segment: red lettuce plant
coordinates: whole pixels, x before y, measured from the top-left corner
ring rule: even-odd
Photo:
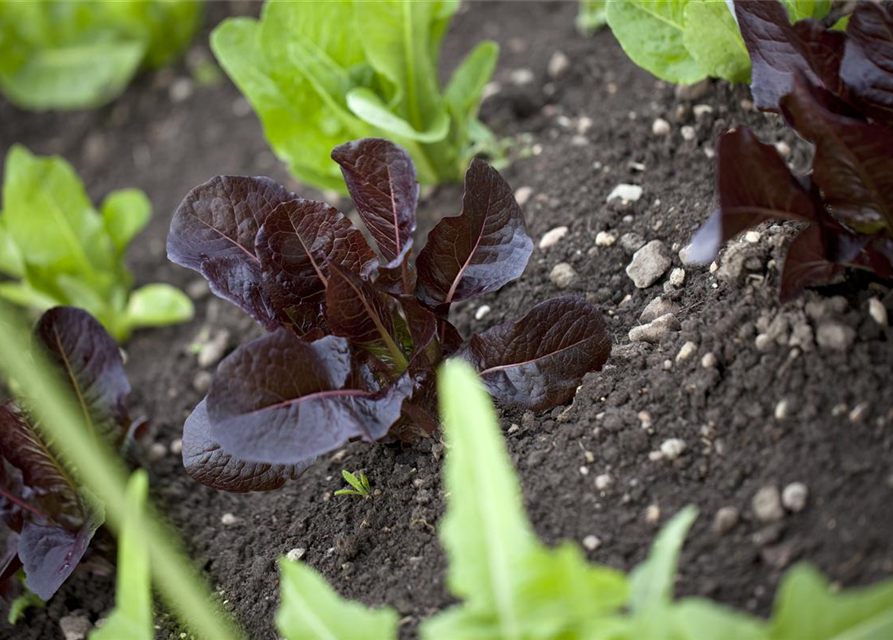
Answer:
[[[0,405],[0,522],[11,530],[7,553],[0,558],[0,592],[8,593],[18,569],[24,568],[27,587],[44,600],[48,600],[77,567],[104,518],[102,505],[79,485],[77,470],[66,463],[64,454],[49,440],[29,409],[29,399],[22,398]],[[72,307],[56,307],[46,312],[39,321],[34,332],[34,348],[42,349],[57,369],[64,383],[70,386],[95,437],[103,439],[117,449],[121,449],[130,434],[132,424],[125,405],[130,389],[117,344],[88,312]]]
[[[717,147],[717,185],[719,207],[693,238],[689,258],[695,262],[710,262],[724,243],[740,233],[769,219],[791,219],[807,224],[789,247],[782,273],[780,297],[783,301],[796,296],[806,287],[827,284],[846,267],[864,268],[885,279],[893,276],[893,5],[888,3],[859,2],[844,32],[824,27],[821,23],[807,19],[790,26],[784,6],[775,0],[735,0],[735,13],[753,63],[752,90],[756,106],[765,111],[780,112],[788,125],[816,148],[809,175],[794,175],[773,146],[761,143],[748,128],[733,129],[720,137]]]
[[[601,314],[589,303],[571,296],[549,300],[533,308],[524,318],[473,336],[467,344],[447,318],[451,304],[497,290],[522,274],[533,248],[521,210],[505,180],[485,162],[475,159],[466,173],[462,214],[439,221],[415,262],[411,260],[419,190],[414,166],[406,151],[384,139],[364,139],[338,146],[333,152],[358,213],[378,249],[377,255],[347,217],[325,203],[302,199],[266,178],[216,177],[192,190],[174,215],[168,242],[169,259],[204,275],[214,293],[244,309],[270,333],[237,349],[220,363],[209,392],[184,425],[183,456],[187,473],[203,484],[230,491],[270,490],[299,475],[313,460],[350,440],[413,439],[437,428],[434,370],[445,357],[461,357],[475,364],[490,393],[504,402],[540,411],[568,401],[586,373],[601,368],[610,353],[610,340]]]

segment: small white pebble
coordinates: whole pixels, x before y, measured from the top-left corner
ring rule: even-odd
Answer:
[[[601,545],[601,541],[597,536],[593,535],[587,535],[583,540],[583,546],[589,551],[594,551],[598,549]]]
[[[692,141],[696,139],[697,135],[695,128],[689,125],[686,125],[681,128],[680,132],[684,140],[688,141]]]
[[[571,265],[564,263],[559,263],[550,271],[550,280],[560,289],[567,289],[577,278],[577,274]]]
[[[851,410],[848,417],[851,423],[858,423],[864,420],[864,418],[868,415],[870,408],[869,404],[866,402],[860,402]]]
[[[869,314],[876,323],[882,327],[888,327],[888,316],[886,308],[878,298],[874,297],[869,300]]]
[[[684,284],[686,273],[684,269],[680,268],[674,268],[671,272],[669,278],[669,283],[674,287],[680,287]]]
[[[755,346],[758,351],[763,352],[767,351],[772,348],[775,342],[768,334],[762,333],[757,335],[755,339]]]
[[[580,474],[586,477],[589,473],[589,468],[585,466],[581,466],[579,469]]]
[[[712,112],[713,110],[711,106],[707,104],[698,104],[693,107],[692,111],[696,118],[700,118],[702,116]]]
[[[539,249],[545,249],[553,246],[566,236],[569,230],[567,226],[560,226],[550,230],[543,235],[539,243]]]
[[[617,237],[612,233],[604,231],[601,231],[596,234],[595,243],[596,245],[602,247],[609,247],[615,244]]]
[[[789,404],[787,399],[781,399],[777,404],[775,408],[774,415],[776,420],[783,420],[787,418],[788,414],[788,408]]]
[[[156,442],[151,444],[147,452],[147,457],[150,462],[155,462],[164,458],[168,452],[168,448],[162,443]]]
[[[640,426],[645,429],[649,428],[653,425],[653,420],[651,414],[647,411],[641,411],[637,413],[637,417],[640,422]]]
[[[761,238],[760,232],[754,231],[748,231],[745,235],[745,241],[748,243],[754,244],[759,242]]]
[[[236,524],[241,520],[233,514],[228,512],[222,515],[221,520],[221,524],[225,526],[231,526]]]
[[[286,555],[286,557],[289,561],[296,562],[302,559],[306,553],[306,548],[294,548],[289,551]]]
[[[529,200],[533,193],[533,189],[528,186],[522,186],[517,189],[514,194],[515,199],[519,206],[524,206]]]
[[[612,477],[608,474],[601,474],[596,477],[594,483],[596,488],[600,491],[604,491],[611,485],[613,481]]]
[[[791,155],[791,148],[787,143],[783,141],[778,141],[780,142],[775,143],[775,147],[778,152],[781,156],[786,157]]]
[[[593,120],[586,116],[581,116],[577,122],[577,130],[579,134],[584,134],[590,130],[594,124]]]
[[[739,518],[739,514],[738,509],[732,506],[727,506],[719,509],[716,513],[714,519],[713,528],[716,533],[723,535],[729,532],[738,524]]]
[[[511,71],[509,78],[511,83],[516,85],[521,86],[533,83],[535,79],[534,73],[530,69],[522,68]]]
[[[659,506],[656,504],[651,504],[646,508],[645,515],[645,519],[647,523],[653,525],[658,523],[660,519],[660,514],[661,514]]]
[[[697,349],[697,344],[691,341],[687,341],[687,342],[683,344],[678,353],[676,357],[676,361],[684,361],[689,359],[696,353]]]
[[[650,461],[655,462],[659,461],[664,459],[664,455],[663,452],[658,450],[659,451],[653,451],[649,452],[648,456]]]
[[[671,438],[664,441],[660,446],[660,450],[664,457],[670,460],[675,460],[685,451],[686,445],[683,440],[676,438]]]
[[[169,91],[169,97],[172,102],[177,103],[183,102],[192,96],[194,87],[191,79],[184,77],[176,79],[170,86]]]
[[[624,184],[618,184],[611,192],[607,198],[608,202],[618,198],[625,202],[636,202],[642,197],[643,189],[640,185]]]
[[[652,133],[657,136],[665,136],[669,134],[671,130],[671,126],[665,119],[661,118],[656,118],[652,125]]]
[[[183,443],[182,439],[178,438],[173,440],[170,444],[169,448],[170,452],[174,455],[181,455],[183,448]]]
[[[808,489],[806,485],[800,482],[795,482],[787,485],[782,492],[782,502],[785,508],[792,512],[800,512],[805,508],[808,496]]]
[[[548,74],[552,78],[557,78],[563,75],[567,71],[570,66],[570,61],[567,55],[560,51],[555,51],[550,58],[547,69]]]
[[[758,520],[762,522],[775,522],[784,519],[784,512],[780,494],[778,488],[774,486],[765,486],[757,491],[752,500],[752,508]]]
[[[719,268],[719,264],[715,261],[710,264],[709,268],[709,272],[712,273],[716,272]]]
[[[717,357],[711,352],[707,352],[701,359],[701,366],[706,369],[712,369],[716,367],[718,363]]]
[[[488,305],[482,305],[475,311],[474,317],[476,320],[480,320],[484,318],[491,311],[491,307]]]

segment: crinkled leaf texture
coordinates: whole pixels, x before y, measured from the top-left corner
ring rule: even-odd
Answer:
[[[332,158],[340,165],[348,190],[360,216],[376,243],[385,263],[389,264],[400,260],[412,246],[412,235],[416,225],[416,210],[419,192],[415,168],[409,155],[402,149],[389,141],[380,139],[361,139],[338,146],[332,152]]]
[[[296,465],[285,465],[247,462],[228,453],[213,439],[207,411],[207,400],[203,399],[184,424],[182,457],[185,469],[194,480],[216,489],[239,493],[244,492],[273,490],[280,487],[290,480],[297,479],[313,463],[312,459]]]
[[[579,298],[564,297],[549,300],[536,306],[520,320],[499,325],[473,337],[456,356],[470,362],[478,372],[488,392],[504,402],[535,410],[542,410],[565,402],[572,397],[585,374],[600,369],[610,355],[611,341],[603,318],[594,306]]]
[[[347,340],[332,335],[308,344],[284,329],[249,343],[238,349],[221,363],[207,399],[212,435],[226,450],[245,460],[290,465],[305,463],[355,438],[371,442],[384,437],[399,417],[403,400],[411,394],[411,385],[407,377],[388,387],[375,391],[368,390],[356,376],[350,347]]]
[[[417,265],[419,276],[419,298],[427,304],[436,307],[478,296],[497,290],[523,273],[533,249],[533,244],[526,231],[522,210],[515,200],[510,187],[497,172],[483,161],[474,160],[467,171],[462,215],[442,219],[429,235],[427,243],[419,255]]]

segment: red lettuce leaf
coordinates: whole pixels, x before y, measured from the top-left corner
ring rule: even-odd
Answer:
[[[23,484],[33,492],[32,504],[54,522],[76,531],[84,522],[84,510],[73,479],[60,458],[29,418],[10,401],[0,407],[0,455],[21,472]]]
[[[442,219],[431,232],[416,264],[419,282],[418,293],[421,300],[431,306],[447,306],[453,302],[467,299],[497,290],[523,273],[533,249],[533,244],[526,231],[523,212],[515,200],[511,188],[498,172],[483,161],[474,159],[466,173],[462,215]]]
[[[325,320],[323,306],[330,262],[365,276],[377,265],[376,257],[360,231],[341,213],[325,203],[298,198],[281,204],[267,216],[256,237],[256,250],[261,266],[263,287],[280,322],[285,326],[292,325],[299,334],[307,332]]]
[[[780,218],[812,222],[817,222],[823,212],[814,192],[791,172],[774,146],[762,143],[747,127],[729,131],[722,135],[717,144],[717,188],[720,203],[719,208],[697,232],[692,239],[687,259],[693,263],[709,263],[724,243],[741,233],[769,219]]]
[[[221,490],[232,492],[268,491],[279,488],[288,481],[296,479],[312,464],[313,460],[294,465],[286,465],[246,462],[226,452],[211,436],[211,427],[206,404],[207,400],[202,400],[186,421],[184,428],[182,455],[185,469],[192,478],[202,484]]]
[[[402,321],[399,315],[397,300],[389,295],[378,291],[374,286],[357,275],[335,265],[330,265],[330,276],[326,294],[326,306],[328,323],[334,335],[346,338],[353,344],[372,350],[378,357],[389,364],[397,365],[398,373],[407,367],[406,357],[400,345],[400,338],[397,333],[398,322]]]
[[[64,381],[72,387],[84,417],[93,430],[116,449],[120,448],[132,423],[125,404],[131,389],[125,371],[119,347],[97,320],[84,310],[72,307],[56,307],[43,314],[35,328],[35,339],[44,349],[50,360],[64,376]]]
[[[783,98],[781,105],[786,120],[799,134],[816,146],[813,162],[813,179],[820,188],[826,205],[850,226],[866,233],[871,233],[883,228],[893,230],[893,129],[848,118],[828,110],[821,102],[821,96],[803,77],[798,77],[792,92]]]
[[[387,140],[368,138],[353,141],[336,147],[331,154],[334,161],[340,164],[346,185],[359,214],[377,245],[385,263],[396,267],[412,246],[412,235],[416,226],[416,213],[419,191],[415,168],[409,155],[400,147]]]
[[[847,28],[847,39],[840,74],[851,95],[873,118],[893,125],[893,6],[889,3],[860,2],[851,16]]]
[[[779,299],[783,303],[797,297],[806,287],[827,285],[843,268],[828,259],[823,236],[823,229],[818,226],[811,226],[801,231],[789,247],[782,271]]]
[[[254,245],[257,233],[270,214],[282,203],[296,199],[295,195],[268,178],[258,177],[218,176],[193,189],[181,203],[174,215],[167,243],[168,258],[173,262],[201,273],[209,282],[212,291],[218,296],[239,306],[269,331],[276,329],[280,325],[263,289],[261,264]]]
[[[95,532],[103,522],[104,518],[102,514],[91,511],[82,526],[76,532],[57,526],[47,526],[26,522],[19,537],[18,554],[26,574],[26,586],[43,600],[49,600],[76,568],[84,555]]]
[[[846,36],[841,32],[824,28],[820,23],[808,20],[791,25],[785,6],[776,0],[736,0],[734,4],[737,20],[752,61],[752,92],[756,107],[762,110],[777,111],[780,99],[790,91],[795,77],[799,73],[806,74],[810,80],[837,94],[842,88],[839,74]]]
[[[402,401],[413,392],[407,375],[392,386],[378,391],[371,391],[355,380],[352,353],[347,339],[330,336],[308,344],[287,331],[281,330],[244,345],[231,354],[220,364],[207,400],[212,436],[226,450],[244,460],[274,464],[300,464],[335,449],[349,440],[357,438],[370,442],[383,438],[399,417]]]
[[[611,339],[602,316],[594,306],[579,298],[563,297],[549,300],[536,306],[520,320],[499,325],[472,337],[468,344],[456,356],[469,361],[477,370],[488,392],[501,401],[538,411],[551,408],[567,401],[574,395],[585,374],[601,369],[611,352]]]

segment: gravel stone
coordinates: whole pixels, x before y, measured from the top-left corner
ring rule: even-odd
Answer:
[[[744,238],[746,242],[751,244],[755,244],[759,242],[761,238],[760,232],[754,231],[747,231]]]
[[[203,394],[207,393],[213,380],[213,374],[207,371],[200,371],[195,374],[193,381],[193,387],[198,393]]]
[[[855,330],[848,326],[833,322],[824,322],[818,328],[816,337],[819,346],[824,349],[840,350],[844,350],[850,347],[855,340],[856,336]]]
[[[603,231],[599,231],[596,236],[595,241],[596,246],[605,247],[609,247],[615,244],[617,237],[612,233]]]
[[[671,332],[677,331],[681,328],[679,323],[674,314],[668,313],[656,319],[649,323],[634,328],[629,331],[629,338],[631,342],[645,342],[653,344],[660,342],[660,340]]]
[[[202,345],[197,358],[199,366],[203,368],[209,368],[217,364],[223,357],[229,344],[230,334],[228,330],[220,330],[208,341]]]
[[[701,359],[701,366],[705,369],[714,369],[718,364],[718,360],[716,356],[711,352],[707,352]]]
[[[529,200],[532,195],[533,191],[532,187],[526,186],[522,186],[517,189],[514,193],[515,199],[519,206],[524,206]]]
[[[859,402],[850,412],[848,417],[851,423],[857,423],[862,422],[869,413],[870,407],[868,403],[864,402]]]
[[[221,524],[225,526],[232,526],[238,524],[241,520],[233,514],[228,512],[223,514],[221,518]]]
[[[524,68],[512,70],[509,76],[509,79],[511,83],[517,86],[522,86],[532,84],[535,80],[535,75],[530,69]]]
[[[560,289],[566,289],[578,278],[577,274],[573,267],[567,263],[559,263],[550,271],[550,280]]]
[[[610,202],[615,199],[620,199],[624,202],[636,202],[642,197],[643,189],[641,186],[629,184],[618,184],[611,192],[607,198],[607,201]]]
[[[808,496],[808,489],[806,485],[800,482],[789,483],[783,490],[782,495],[782,502],[784,507],[791,512],[800,512],[805,508]]]
[[[547,69],[548,74],[551,78],[556,79],[564,75],[570,66],[570,61],[567,55],[560,51],[555,51],[550,58]]]
[[[620,238],[620,243],[623,249],[630,254],[634,253],[643,247],[646,242],[644,238],[638,234],[633,232],[623,234]]]
[[[172,440],[169,446],[170,453],[178,456],[182,454],[183,446],[183,442],[181,438],[177,438]]]
[[[684,343],[677,354],[676,359],[677,362],[684,361],[689,359],[697,352],[698,346],[697,344],[691,341],[686,341],[688,342]]]
[[[289,561],[296,562],[302,559],[306,553],[306,548],[294,548],[287,552],[286,557]]]
[[[683,440],[676,438],[672,438],[664,441],[660,446],[660,450],[666,459],[671,460],[677,459],[686,449],[686,445]]]
[[[597,536],[593,535],[587,535],[583,540],[583,546],[589,551],[594,551],[598,549],[601,545],[601,541]]]
[[[662,118],[658,118],[653,121],[652,127],[652,133],[656,136],[664,136],[668,135],[671,131],[671,127],[669,122]]]
[[[155,442],[150,445],[147,451],[146,455],[149,462],[156,462],[164,458],[168,453],[168,448],[163,443]]]
[[[678,288],[682,287],[685,281],[686,273],[684,269],[680,268],[674,268],[671,272],[669,278],[669,284],[674,287]]]
[[[639,316],[640,323],[648,323],[664,315],[671,313],[675,314],[678,310],[677,305],[659,296],[657,296],[648,303]]]
[[[569,230],[567,226],[562,226],[551,229],[543,235],[539,243],[539,249],[546,249],[553,246],[566,236]]]
[[[784,517],[784,511],[780,494],[777,486],[764,486],[755,494],[752,500],[752,506],[754,513],[758,520],[765,523],[781,521]]]
[[[65,640],[84,640],[93,627],[89,620],[86,616],[76,615],[68,615],[62,617],[59,621],[59,625]]]
[[[676,99],[685,102],[693,102],[704,98],[710,90],[711,84],[709,78],[696,83],[688,85],[684,84],[676,85],[674,92]]]
[[[483,319],[486,315],[490,313],[491,309],[490,305],[481,305],[475,312],[474,317],[477,321]]]
[[[672,263],[671,252],[661,240],[653,240],[634,253],[632,261],[626,268],[626,272],[637,288],[643,289],[649,287],[662,277]]]
[[[740,517],[738,509],[733,506],[726,506],[719,509],[716,513],[714,518],[713,527],[714,532],[720,535],[724,535],[728,533],[737,526]]]
[[[613,480],[610,474],[601,474],[595,477],[594,483],[597,490],[602,491],[606,490],[613,482]]]
[[[876,323],[882,327],[886,328],[888,325],[888,316],[886,308],[878,298],[871,298],[869,301],[869,314]]]
[[[682,138],[687,141],[692,141],[697,138],[697,134],[695,128],[689,125],[685,125],[680,130]]]

